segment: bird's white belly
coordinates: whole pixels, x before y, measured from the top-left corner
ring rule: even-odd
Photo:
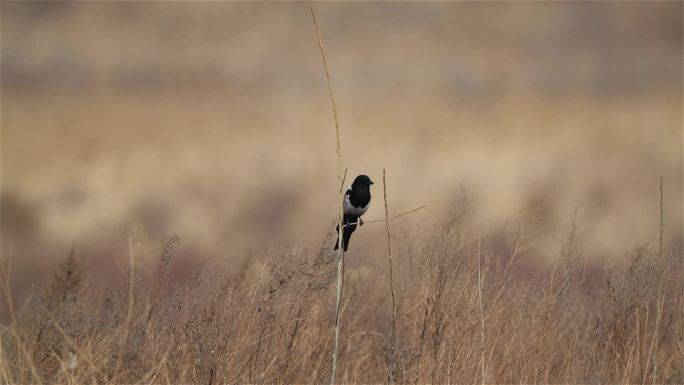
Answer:
[[[352,205],[349,199],[349,195],[345,195],[344,200],[343,206],[344,212],[345,213],[350,215],[359,216],[363,215],[368,209],[370,205],[370,200],[369,203],[364,207],[356,207]]]

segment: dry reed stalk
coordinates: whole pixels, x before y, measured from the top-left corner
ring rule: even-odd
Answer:
[[[663,201],[663,179],[661,176],[660,181],[660,221],[659,252],[659,256],[661,260],[661,264],[662,264],[663,254],[663,238],[664,224]]]
[[[118,373],[121,366],[123,356],[126,348],[130,326],[132,321],[134,300],[135,280],[134,270],[135,268],[135,254],[133,248],[132,236],[129,234],[128,238],[129,254],[129,288],[128,305],[120,348],[121,352],[118,356],[116,365],[113,374],[115,375]]]
[[[8,366],[3,364],[0,368],[0,380],[2,380],[2,383],[9,384],[13,382],[15,382],[11,379],[11,375],[9,372]],[[3,345],[1,340],[0,342],[0,358],[2,358],[0,361],[4,361],[6,360]]]
[[[15,311],[13,302],[13,298],[10,281],[11,277],[12,263],[12,245],[10,242],[10,248],[7,254],[6,263],[4,258],[2,257],[2,253],[0,253],[0,289],[6,302],[11,321],[13,325],[16,323]]]
[[[623,372],[621,383],[621,385],[625,384],[627,381],[628,373],[629,375],[629,370],[633,353],[634,349],[634,345],[632,343],[630,350],[627,361],[626,366]]]
[[[651,342],[649,349],[649,354],[652,358],[653,364],[652,380],[653,384],[656,384],[657,368],[656,366],[657,362],[656,360],[657,356],[656,342],[658,335],[658,331],[660,322],[662,318],[662,312],[664,304],[665,299],[665,295],[662,293],[662,300],[660,300],[660,295],[657,299],[656,317],[653,334]],[[648,370],[648,362],[646,367]],[[646,374],[643,375],[646,377]]]
[[[386,177],[386,172],[383,167],[383,190],[385,214],[385,219],[387,238],[388,255],[389,275],[390,289],[392,305],[392,318],[391,329],[389,365],[387,379],[387,384],[394,382],[394,377],[393,372],[395,364],[395,349],[396,327],[396,311],[395,292],[393,282],[393,273],[391,247],[391,235],[389,225],[389,213],[387,200]]]
[[[478,243],[478,291],[479,303],[481,335],[481,368],[482,384],[484,384],[486,376],[485,359],[485,335],[484,312],[482,300],[482,281],[481,264],[482,266],[481,257],[481,240]]]
[[[664,279],[665,281],[664,268],[663,245],[664,215],[663,210],[663,179],[661,176],[659,189],[660,195],[660,229],[659,236],[658,273],[660,281],[658,287],[657,300],[662,296],[664,303],[663,284]],[[651,349],[653,349],[653,345],[658,337],[659,329],[659,322],[662,315],[663,307],[662,301],[657,308],[658,315],[654,329],[653,341],[652,342]],[[652,375],[652,381],[655,385],[657,374],[657,349],[652,351],[653,370]]]
[[[343,220],[343,207],[344,199],[343,188],[340,186],[339,195],[339,214],[338,237],[338,245],[339,255],[337,267],[336,302],[334,345],[332,356],[332,363],[331,384],[335,384],[339,346],[340,309],[344,277],[344,251],[342,246]],[[329,96],[333,111],[333,117],[335,125],[336,133],[337,174],[338,178],[338,184],[342,187],[342,161],[340,135],[340,129],[338,116],[331,78],[329,72],[324,51],[322,40],[313,7],[310,10],[316,31],[325,74],[329,90]]]

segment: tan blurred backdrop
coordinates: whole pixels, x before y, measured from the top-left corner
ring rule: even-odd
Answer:
[[[262,254],[271,246],[296,244],[317,248],[336,214],[336,171],[334,126],[308,3],[142,2],[138,3],[2,2],[2,251],[30,271],[40,271],[75,246],[83,256],[96,261],[126,257],[128,233],[133,235],[138,249],[155,244],[162,235],[176,232],[183,240],[182,256],[228,259]],[[585,254],[590,258],[620,257],[635,245],[653,240],[659,231],[658,182],[664,176],[666,246],[682,252],[682,2],[599,2],[519,3],[315,3],[335,86],[342,129],[343,158],[351,176],[364,172],[379,183],[383,166],[387,168],[391,211],[397,213],[426,203],[429,208],[395,222],[397,227],[418,227],[449,219],[467,205],[472,228],[493,234],[537,209],[543,214],[541,244],[557,245],[573,212],[577,213]],[[383,253],[383,226],[370,224],[354,235],[351,252],[360,256]],[[381,184],[375,183],[375,202],[366,219],[382,218]]]

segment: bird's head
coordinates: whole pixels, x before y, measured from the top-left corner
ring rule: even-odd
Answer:
[[[360,175],[355,178],[355,179],[352,184],[352,189],[359,190],[369,190],[370,186],[371,185],[375,183],[366,175]]]

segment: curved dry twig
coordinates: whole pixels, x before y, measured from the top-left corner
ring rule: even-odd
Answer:
[[[392,220],[402,216],[410,214],[420,210],[427,207],[427,205],[423,205],[421,206],[416,208],[412,210],[402,213],[396,215],[389,218],[389,220]],[[363,224],[379,222],[385,222],[385,219],[373,219],[375,220],[363,221]],[[344,227],[360,224],[360,220],[356,222],[352,222],[344,225]]]

